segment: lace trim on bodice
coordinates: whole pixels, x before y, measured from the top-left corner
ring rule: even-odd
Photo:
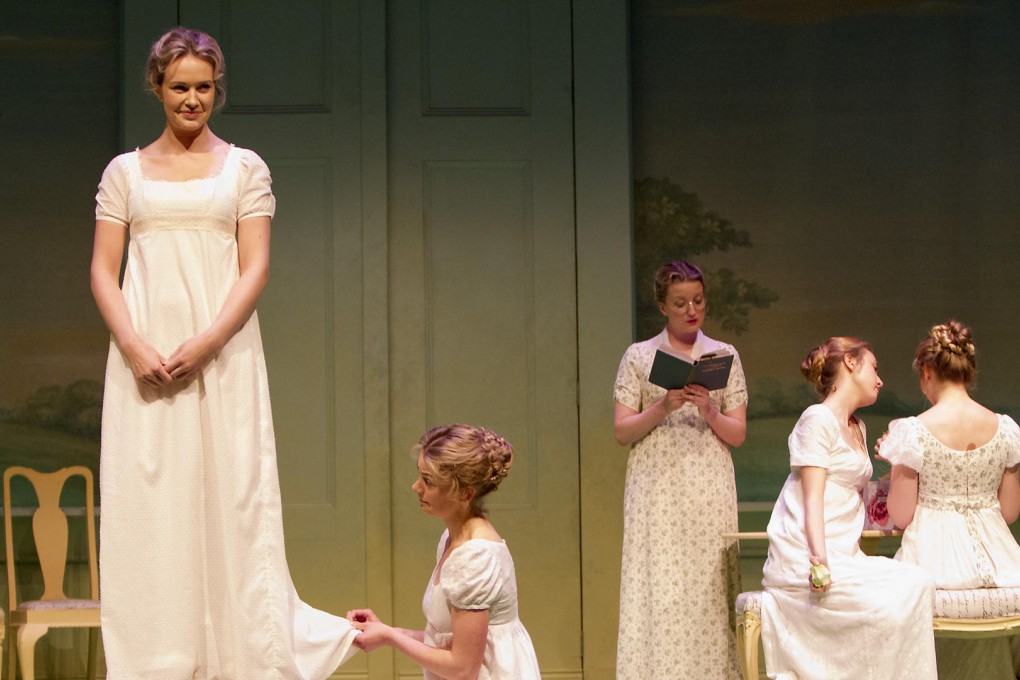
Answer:
[[[977,513],[982,510],[993,509],[998,510],[998,497],[994,494],[984,494],[973,496],[943,497],[936,497],[919,493],[917,502],[918,506],[937,510],[955,512],[963,517],[974,555],[977,572],[983,587],[995,587],[994,571],[986,553],[982,548],[982,540],[978,528],[978,521]]]

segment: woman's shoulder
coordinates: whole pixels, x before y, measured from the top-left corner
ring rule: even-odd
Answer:
[[[999,427],[998,434],[1001,436],[1005,436],[1015,438],[1020,436],[1020,427],[1011,416],[1004,414],[996,414],[999,422]]]
[[[831,409],[822,403],[816,403],[808,407],[803,411],[794,427],[793,433],[798,433],[802,436],[810,436],[815,433],[826,433],[830,435],[839,436],[840,427],[838,419]]]
[[[629,345],[624,354],[625,357],[648,356],[654,355],[655,351],[662,345],[662,336],[660,334],[647,339],[635,342]]]
[[[453,559],[455,554],[459,560],[471,562],[479,560],[486,562],[492,557],[498,557],[509,552],[504,540],[495,540],[487,538],[472,538],[452,550],[448,559]]]
[[[736,349],[732,344],[712,338],[706,335],[702,334],[701,338],[701,342],[703,353],[716,352],[723,350],[725,350],[735,355],[739,354]]]
[[[800,421],[809,420],[819,420],[830,421],[838,425],[836,416],[828,407],[821,403],[817,403],[809,406],[803,411],[799,419]]]
[[[466,541],[452,550],[448,556],[442,570],[441,579],[445,587],[457,589],[458,585],[472,584],[477,587],[490,586],[501,580],[508,571],[507,567],[512,565],[512,558],[504,540],[497,541],[481,538],[474,538]]]
[[[244,168],[263,167],[268,168],[268,166],[260,155],[254,150],[239,146],[231,145],[230,153],[234,154],[238,157],[241,164]]]
[[[106,166],[106,171],[114,171],[125,175],[138,161],[139,150],[136,149],[119,154],[111,159]]]

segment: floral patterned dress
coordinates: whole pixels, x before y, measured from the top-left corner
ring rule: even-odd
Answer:
[[[918,472],[918,500],[912,522],[905,530],[896,559],[920,566],[933,575],[938,588],[954,590],[987,587],[1020,587],[1020,548],[1001,514],[997,491],[1005,469],[1020,464],[1020,427],[1009,416],[999,415],[998,431],[988,443],[968,451],[955,450],[944,445],[915,417],[891,422],[889,435],[881,447],[882,455],[893,464],[906,466]],[[1020,642],[1015,636],[973,640],[937,639],[936,645],[940,678],[946,680],[978,677],[989,680],[1017,677]]]
[[[1004,469],[1020,464],[1020,427],[1008,416],[1000,415],[997,434],[987,444],[969,451],[958,451],[944,445],[916,418],[906,418],[891,423],[890,432],[881,449],[882,455],[893,464],[906,466],[918,472],[918,500],[912,523],[905,529],[897,559],[922,566],[934,576],[937,587],[944,589],[963,589],[985,587],[1020,587],[1020,549],[1001,514],[997,493]]]
[[[737,530],[737,509],[733,465],[728,447],[716,436],[693,404],[685,404],[635,444],[629,455],[625,488],[623,554],[617,668],[617,680],[739,678],[735,643],[733,604],[740,587],[736,541],[724,541],[720,534]],[[666,341],[665,331],[659,336],[630,346],[621,361],[615,385],[616,402],[640,412],[662,398],[666,391],[647,380],[656,349]],[[747,402],[746,382],[739,357],[733,347],[711,339],[699,332],[692,357],[725,348],[735,355],[727,387],[711,392],[712,403],[722,412],[730,411]]]

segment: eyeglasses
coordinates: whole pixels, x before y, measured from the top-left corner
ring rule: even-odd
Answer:
[[[689,306],[693,307],[693,309],[700,311],[704,309],[706,305],[706,298],[703,296],[699,296],[691,300],[686,300],[682,298],[675,300],[673,304],[680,309],[685,309]]]

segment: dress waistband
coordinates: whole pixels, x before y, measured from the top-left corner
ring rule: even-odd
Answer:
[[[993,493],[982,494],[977,496],[932,496],[918,493],[918,505],[939,510],[949,510],[963,513],[996,507],[998,503],[997,495]]]

